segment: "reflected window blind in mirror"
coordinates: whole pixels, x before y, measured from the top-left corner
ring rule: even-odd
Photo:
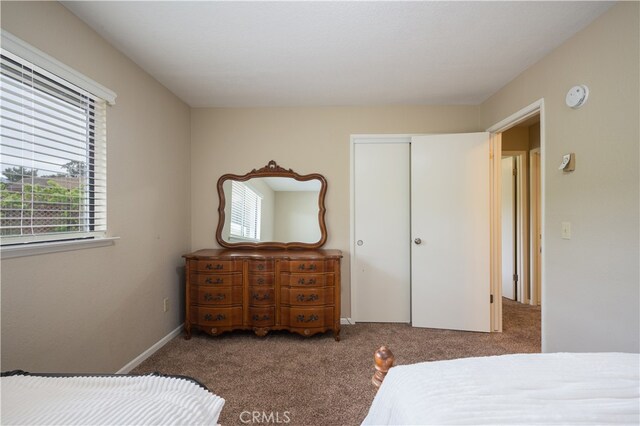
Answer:
[[[242,182],[232,181],[231,213],[230,236],[237,238],[255,240],[260,240],[261,204],[262,197],[254,190]]]

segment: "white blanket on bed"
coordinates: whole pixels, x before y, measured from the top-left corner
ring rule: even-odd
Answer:
[[[363,425],[458,424],[525,424],[529,425],[550,424],[562,425],[573,424],[640,424],[640,354],[594,353],[580,354],[558,353],[554,354],[524,354],[430,362],[394,367],[390,370],[376,396]]]
[[[225,400],[188,380],[179,378],[151,376],[93,377],[71,377],[8,376],[0,378],[1,408],[0,424],[5,425],[24,424],[37,425],[216,425]]]

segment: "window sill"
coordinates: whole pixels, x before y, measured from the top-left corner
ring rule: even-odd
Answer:
[[[109,246],[114,244],[120,237],[107,237],[82,240],[77,240],[53,242],[29,244],[3,247],[0,250],[0,256],[2,260],[14,258],[53,253]]]

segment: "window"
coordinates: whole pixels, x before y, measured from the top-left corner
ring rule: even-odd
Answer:
[[[260,241],[261,206],[262,197],[251,188],[242,182],[232,181],[231,210],[230,236],[236,238]]]
[[[3,245],[104,236],[106,229],[106,101],[3,48],[0,61],[0,231]]]

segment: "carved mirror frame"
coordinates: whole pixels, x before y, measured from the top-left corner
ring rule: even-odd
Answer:
[[[327,230],[325,222],[325,198],[327,187],[327,182],[323,175],[316,173],[304,175],[300,175],[291,169],[286,169],[280,166],[273,160],[270,160],[267,165],[259,169],[255,169],[243,175],[227,174],[220,177],[217,183],[217,188],[219,199],[219,209],[218,207],[219,220],[216,232],[216,239],[219,245],[226,248],[241,249],[256,249],[260,248],[271,249],[315,249],[319,248],[325,244],[327,237]],[[226,203],[223,185],[226,180],[246,181],[253,178],[259,178],[262,177],[285,177],[292,178],[298,181],[320,180],[321,186],[318,199],[318,220],[320,229],[321,237],[319,241],[313,243],[297,242],[280,242],[276,241],[262,242],[230,242],[223,240],[222,236],[225,220],[225,209]]]

